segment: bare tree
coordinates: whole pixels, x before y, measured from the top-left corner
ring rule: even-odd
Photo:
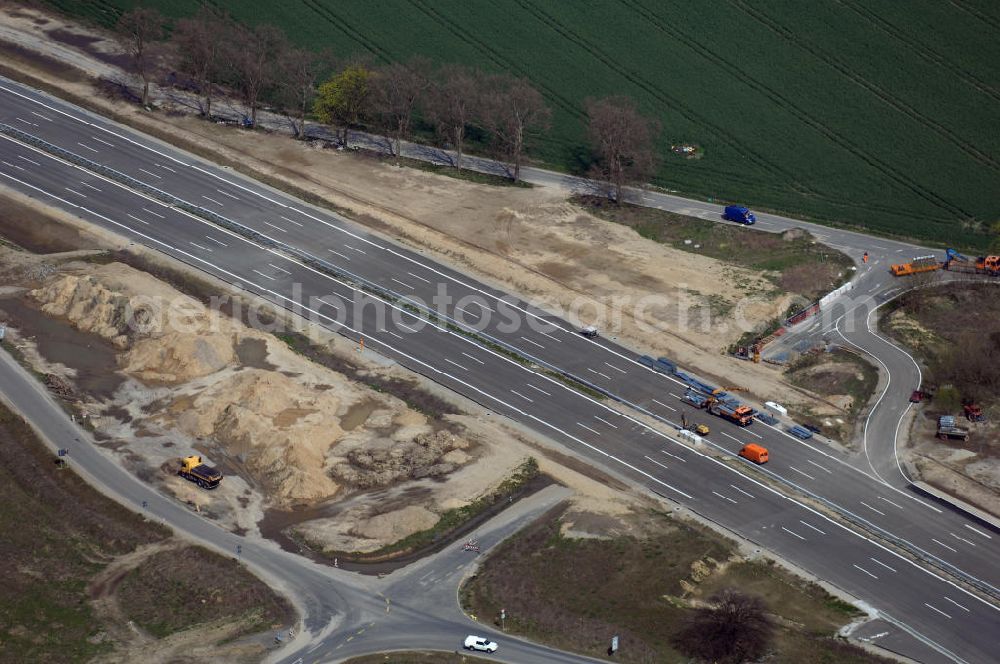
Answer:
[[[525,79],[512,77],[506,74],[493,75],[485,82],[480,111],[481,121],[492,137],[497,156],[508,164],[512,179],[517,182],[520,177],[520,171],[526,150],[527,132],[548,128],[551,114],[540,93]]]
[[[211,108],[214,88],[220,76],[222,67],[222,46],[227,35],[232,34],[234,30],[230,19],[207,4],[202,4],[193,17],[179,19],[171,37],[178,50],[180,71],[193,79],[201,98],[201,111],[203,116],[211,117]]]
[[[409,136],[413,113],[419,98],[429,86],[430,60],[421,56],[415,56],[405,63],[392,63],[376,70],[371,83],[372,101],[373,110],[389,139],[391,153],[396,156],[400,155],[402,141]]]
[[[632,98],[617,96],[594,100],[588,100],[585,104],[588,117],[588,135],[598,159],[592,171],[595,178],[607,183],[609,198],[621,203],[623,189],[626,185],[644,183],[655,170],[657,153],[654,144],[660,130],[659,122],[640,115]]]
[[[278,85],[282,102],[292,111],[292,126],[296,138],[305,139],[305,117],[315,98],[320,76],[331,67],[332,57],[328,51],[318,54],[310,50],[295,48],[288,48],[279,64],[280,73]]]
[[[477,82],[483,77],[474,70],[460,65],[445,65],[436,73],[436,79],[423,105],[427,117],[436,127],[438,134],[443,137],[456,153],[455,166],[461,171],[465,137],[467,128],[476,116],[478,88]]]
[[[262,95],[268,90],[276,86],[279,69],[278,64],[288,49],[288,42],[283,32],[273,25],[261,24],[251,29],[237,23],[230,38],[226,40],[228,62],[249,112],[250,125],[255,126]]]
[[[763,601],[759,597],[747,595],[731,589],[727,589],[709,598],[715,607],[699,609],[694,614],[674,637],[674,644],[682,652],[692,657],[722,664],[738,664],[742,662],[758,660],[766,653],[774,628]]]
[[[141,102],[144,107],[149,104],[149,84],[154,74],[155,62],[154,44],[164,37],[165,17],[156,9],[139,6],[122,14],[116,25],[120,45],[130,58],[134,70],[143,83]]]

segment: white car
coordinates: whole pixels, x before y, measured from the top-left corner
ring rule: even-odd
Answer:
[[[580,334],[587,338],[593,339],[598,337],[598,331],[596,327],[592,325],[584,327],[580,330]]]
[[[466,636],[464,643],[464,647],[469,650],[493,653],[498,649],[498,645],[496,643],[484,638],[473,635]]]

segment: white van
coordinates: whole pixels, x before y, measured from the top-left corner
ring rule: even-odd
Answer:
[[[786,408],[775,402],[769,401],[764,404],[766,410],[770,411],[778,415],[783,416],[787,416],[788,412]]]

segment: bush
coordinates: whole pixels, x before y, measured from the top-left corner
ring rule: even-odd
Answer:
[[[942,385],[936,392],[933,398],[934,405],[943,412],[948,413],[953,413],[959,410],[961,406],[961,395],[958,389],[953,385]]]
[[[765,605],[759,597],[747,595],[732,589],[725,589],[709,598],[714,607],[698,609],[674,637],[673,641],[678,650],[691,657],[721,664],[737,664],[741,662],[758,660],[767,653],[774,631],[773,622],[767,614]]]

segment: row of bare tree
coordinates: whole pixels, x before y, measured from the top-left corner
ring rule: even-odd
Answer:
[[[306,138],[306,119],[312,114],[319,122],[336,127],[340,142],[346,147],[352,128],[383,134],[393,155],[400,156],[404,142],[410,139],[416,118],[435,128],[439,138],[455,152],[454,167],[462,169],[468,136],[487,137],[495,158],[506,164],[511,179],[519,180],[530,141],[550,127],[551,113],[541,93],[526,79],[504,74],[492,74],[458,64],[435,65],[422,56],[377,67],[361,60],[336,65],[329,53],[318,53],[292,45],[281,30],[269,24],[247,27],[206,3],[193,16],[176,20],[168,34],[168,22],[157,10],[140,6],[122,15],[117,26],[123,51],[129,55],[142,86],[141,104],[149,106],[149,86],[163,63],[178,71],[198,94],[201,114],[211,118],[213,97],[228,90],[237,92],[247,110],[246,125],[256,126],[258,112],[262,105],[283,109],[291,121],[292,132],[299,138]],[[655,171],[659,124],[641,114],[633,101],[625,96],[587,100],[588,134],[592,150],[592,177],[607,184],[606,192],[611,199],[621,201],[625,185],[642,183]]]

